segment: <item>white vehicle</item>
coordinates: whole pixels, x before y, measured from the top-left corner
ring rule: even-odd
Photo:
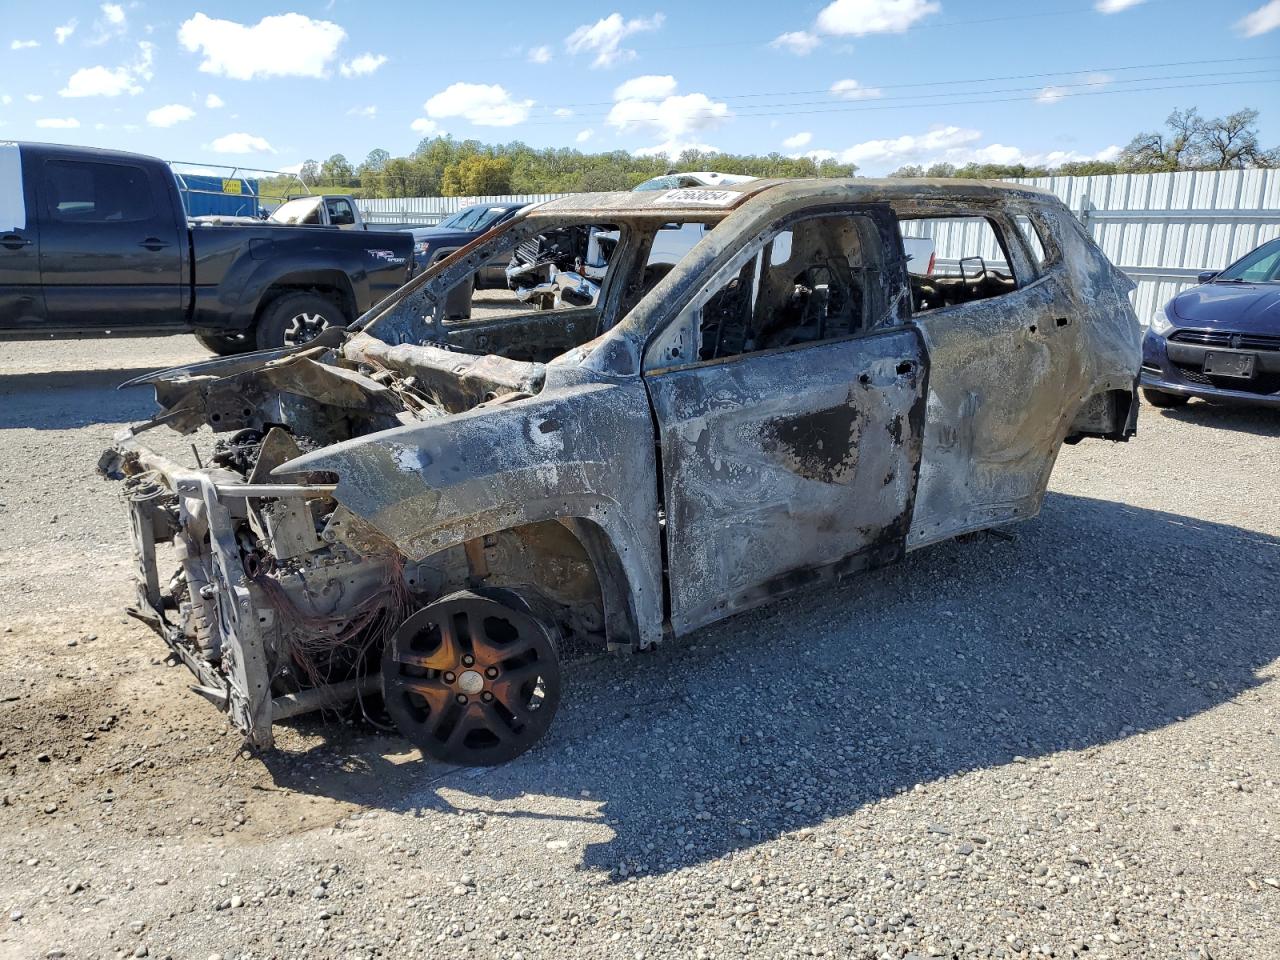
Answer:
[[[353,197],[346,195],[312,195],[292,198],[283,203],[268,215],[265,222],[293,226],[328,226],[348,230],[367,230],[368,226],[363,219]],[[213,215],[190,217],[191,222],[202,225],[257,224],[264,222],[256,217]]]

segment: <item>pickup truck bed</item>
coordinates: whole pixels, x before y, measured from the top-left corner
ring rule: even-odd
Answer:
[[[412,268],[412,238],[404,232],[372,232],[313,226],[189,224],[171,170],[163,161],[139,155],[87,148],[0,142],[0,340],[117,335],[131,336],[194,332],[215,351],[226,353],[304,343],[326,326],[345,325],[406,282]]]

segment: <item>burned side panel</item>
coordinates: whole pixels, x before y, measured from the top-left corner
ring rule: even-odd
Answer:
[[[1132,392],[1139,360],[1138,325],[1127,299],[1126,280],[1064,220],[1071,214],[1047,205],[1035,211],[1050,226],[1057,249],[1039,277],[1012,293],[922,315],[917,321],[927,339],[931,368],[927,423],[919,489],[909,543],[914,548],[970,531],[1034,516],[1038,512],[1056,457],[1079,412],[1101,391]],[[1025,262],[1019,270],[1025,279],[1030,268]]]
[[[822,577],[888,562],[902,555],[911,512],[922,439],[927,372],[923,346],[915,330],[897,330],[873,336],[747,356],[655,374],[647,378],[659,426],[665,496],[672,627],[680,633]]]
[[[413,562],[487,534],[549,519],[583,521],[599,528],[622,569],[626,596],[604,596],[607,616],[624,603],[637,636],[623,641],[645,646],[660,638],[662,597],[652,423],[643,386],[635,381],[623,384],[550,384],[537,397],[479,408],[459,415],[340,443],[282,466],[281,471],[331,471],[340,479],[334,498]]]

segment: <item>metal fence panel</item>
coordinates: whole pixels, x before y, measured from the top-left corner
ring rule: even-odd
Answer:
[[[1138,285],[1132,300],[1141,322],[1148,323],[1172,297],[1195,283],[1197,272],[1221,269],[1262,243],[1280,236],[1280,169],[1239,170],[1033,178],[1014,181],[1041,187],[1055,193],[1078,217],[1107,256]],[[538,194],[517,196],[401,198],[357,201],[367,221],[382,226],[427,226],[473,203],[546,201],[564,194]],[[972,226],[920,221],[910,225],[913,235],[934,237],[939,261],[947,262],[967,253],[1002,260],[996,246],[986,237],[978,250],[965,249],[980,238]]]

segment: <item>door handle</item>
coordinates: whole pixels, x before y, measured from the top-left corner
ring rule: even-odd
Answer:
[[[155,252],[170,246],[168,242],[155,238],[148,238],[139,242],[138,245],[151,251]]]
[[[0,245],[11,250],[17,250],[21,248],[32,244],[32,240],[13,234],[9,234],[0,239]]]

